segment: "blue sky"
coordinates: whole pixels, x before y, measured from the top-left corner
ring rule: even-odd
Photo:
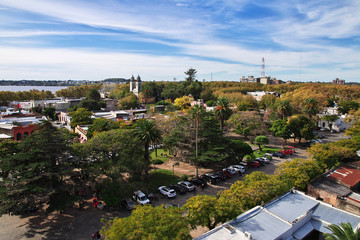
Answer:
[[[61,80],[76,79],[99,80],[114,77],[130,78],[131,75],[140,75],[143,80],[181,80],[185,78],[184,72],[191,67],[198,70],[198,80],[237,81],[243,76],[261,76],[261,58],[265,57],[265,74],[286,81],[319,81],[328,82],[338,77],[347,81],[360,82],[360,0],[291,0],[169,0],[122,0],[0,0],[0,79],[57,79]]]

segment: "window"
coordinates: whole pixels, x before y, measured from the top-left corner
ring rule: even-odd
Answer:
[[[21,138],[21,133],[17,133],[16,136],[16,140],[21,140],[22,136]]]

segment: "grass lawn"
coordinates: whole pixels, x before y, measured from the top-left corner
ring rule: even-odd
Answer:
[[[257,157],[261,157],[266,153],[272,153],[277,152],[283,150],[282,148],[276,148],[262,147],[262,151],[260,152],[259,150],[253,151],[253,153],[257,159]],[[245,156],[245,157],[246,158],[248,155]]]
[[[150,155],[151,159],[151,163],[156,164],[160,164],[165,162],[168,161],[169,157],[169,152],[168,150],[161,149],[157,149],[157,158],[155,155],[155,150],[151,151]],[[168,157],[164,157],[164,155],[167,155]],[[163,156],[160,155],[163,154]]]
[[[179,176],[175,175],[174,175],[173,171],[164,169],[159,169],[152,171],[150,174],[149,189],[154,192],[156,192],[158,187],[161,186],[167,186],[178,182],[181,180]]]

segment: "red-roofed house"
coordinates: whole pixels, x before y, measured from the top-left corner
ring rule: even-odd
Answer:
[[[309,184],[307,188],[307,194],[332,205],[335,207],[360,215],[360,161],[344,164],[331,170],[312,180]]]

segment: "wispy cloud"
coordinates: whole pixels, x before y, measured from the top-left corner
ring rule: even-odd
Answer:
[[[56,1],[30,0],[23,2],[8,0],[0,0],[1,19],[0,28],[0,47],[8,54],[0,56],[6,76],[34,73],[31,78],[48,76],[64,74],[73,75],[72,79],[78,77],[95,79],[112,75],[122,76],[136,71],[150,80],[179,78],[187,67],[194,67],[198,69],[199,77],[206,78],[211,72],[215,72],[224,80],[237,80],[243,75],[259,75],[261,58],[265,56],[267,72],[284,80],[299,78],[299,69],[301,65],[302,76],[317,78],[328,82],[340,72],[344,78],[353,81],[358,80],[360,60],[359,38],[360,34],[360,19],[357,15],[360,10],[360,2],[356,0],[345,0],[340,2],[332,0],[322,1],[318,0],[310,1],[295,0],[290,2],[279,0],[268,1],[258,0],[216,0],[132,1],[105,0],[101,1],[69,0]],[[24,50],[30,53],[39,52],[41,56],[32,61],[20,53]],[[18,63],[11,61],[7,62],[5,58],[13,59],[7,49],[11,49],[18,57]],[[118,64],[123,64],[130,71],[118,72]],[[56,55],[57,61],[41,61],[48,56]],[[98,69],[91,75],[80,69]],[[20,41],[27,43],[25,48],[17,48]],[[105,65],[95,67],[95,62],[100,61]],[[31,67],[26,68],[26,59]],[[33,62],[39,62],[34,67]],[[18,69],[14,73],[11,69]]]

